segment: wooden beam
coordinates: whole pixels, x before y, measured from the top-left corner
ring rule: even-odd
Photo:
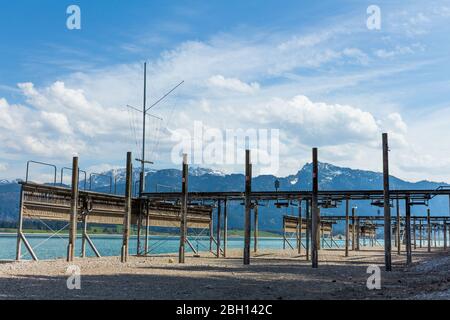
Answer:
[[[223,254],[225,258],[227,255],[227,244],[228,230],[228,226],[227,207],[227,199],[224,199],[224,233],[223,250]]]
[[[131,222],[132,200],[132,153],[128,151],[127,156],[126,173],[125,196],[124,220],[123,225],[123,240],[121,252],[121,262],[123,263],[127,262],[128,258],[129,250],[129,246],[130,228]]]
[[[431,219],[430,210],[431,209],[427,208],[427,251],[430,252],[431,252]]]
[[[397,254],[400,255],[401,253],[401,232],[400,234],[401,226],[400,207],[399,203],[399,199],[397,197],[396,202],[396,207],[397,221],[396,236]]]
[[[220,228],[221,230],[221,200],[217,200],[217,214],[216,237],[217,241],[216,250],[216,257],[219,258],[220,258],[221,239]]]
[[[407,265],[411,265],[412,263],[412,258],[411,237],[411,212],[410,201],[409,197],[406,197],[405,202],[405,233],[406,245]]]
[[[250,150],[246,150],[245,169],[245,214],[244,237],[244,242],[243,261],[244,265],[250,264],[250,248],[251,226],[251,188],[252,170]]]
[[[182,176],[181,199],[181,210],[180,214],[181,218],[180,229],[180,235],[179,256],[179,263],[185,263],[185,246],[187,235],[187,213],[188,191],[188,173],[187,154],[183,154]]]
[[[350,200],[346,199],[345,216],[345,257],[348,257],[349,255],[349,201]]]
[[[312,247],[311,252],[312,268],[318,268],[318,250],[319,232],[320,214],[318,206],[318,173],[319,175],[318,168],[318,149],[313,147],[312,154],[312,158],[313,162],[312,167],[312,234],[311,243]]]
[[[254,236],[254,252],[256,253],[258,250],[258,236],[259,231],[258,224],[258,206],[259,205],[255,204],[254,209],[254,232],[253,230]]]
[[[71,199],[70,215],[69,238],[69,242],[67,250],[67,261],[72,262],[74,258],[75,245],[76,241],[77,233],[77,226],[78,196],[78,184],[79,176],[78,178],[79,173],[78,166],[78,157],[73,157],[72,174]]]
[[[382,136],[383,158],[383,188],[384,210],[384,239],[385,261],[385,267],[386,271],[392,271],[391,248],[391,226],[390,205],[389,182],[389,164],[388,151],[389,153],[388,144],[388,137],[387,133],[383,133]]]

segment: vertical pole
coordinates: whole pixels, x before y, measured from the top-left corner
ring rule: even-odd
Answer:
[[[391,258],[391,226],[390,205],[389,182],[389,168],[388,151],[389,153],[388,144],[388,137],[387,133],[382,133],[383,158],[383,184],[384,206],[384,236],[385,258],[385,267],[386,271],[392,271]]]
[[[355,217],[356,213],[356,207],[352,207],[352,251],[355,251],[356,249],[356,237],[355,232],[356,234],[356,221]]]
[[[309,261],[310,257],[310,241],[311,227],[311,223],[310,216],[311,218],[310,206],[310,201],[309,198],[306,202],[306,233],[305,237],[306,243],[306,261]]]
[[[213,235],[213,231],[212,216],[211,219],[209,226],[209,249],[211,253],[213,253],[212,249]]]
[[[283,250],[287,249],[286,248],[286,223],[284,217],[283,219]]]
[[[399,199],[397,196],[396,202],[396,206],[397,222],[396,235],[397,253],[399,256],[401,253],[401,235],[400,231],[401,227],[401,223],[400,210]]]
[[[423,219],[419,218],[419,247],[422,248],[423,233],[422,224],[422,220]]]
[[[127,155],[126,174],[125,197],[125,204],[123,228],[123,242],[121,252],[121,262],[123,263],[127,262],[129,251],[129,247],[130,227],[131,221],[132,199],[132,153],[128,151]]]
[[[145,225],[146,229],[145,230],[145,236],[144,249],[145,255],[147,255],[149,251],[149,233],[150,215],[150,207],[147,200],[142,200],[141,198],[141,201],[144,201],[145,212],[146,216]]]
[[[321,250],[323,242],[324,242],[324,229],[323,224],[321,221],[319,224],[320,227],[319,231],[319,235],[317,249],[320,250]]]
[[[313,147],[312,154],[313,165],[312,176],[312,236],[311,240],[312,250],[311,249],[312,267],[314,268],[318,268],[318,252],[319,230],[319,222],[320,216],[318,205],[318,149]]]
[[[302,217],[302,210],[301,206],[302,202],[300,198],[299,200],[299,205],[298,209],[299,211],[298,213],[299,217],[298,238],[298,245],[297,243],[298,249],[298,254],[301,254],[302,238],[302,226],[303,222]]]
[[[86,249],[87,231],[87,215],[84,215],[83,218],[83,225],[82,242],[82,247],[81,256],[83,259],[86,255]]]
[[[69,262],[73,261],[74,255],[76,238],[77,234],[77,222],[78,200],[78,182],[79,178],[78,176],[79,172],[78,167],[78,157],[73,157],[72,174],[71,198],[70,217],[69,238],[69,242],[67,252],[67,261]]]
[[[431,209],[427,208],[427,242],[427,251],[430,252],[431,252],[431,223],[430,210]]]
[[[217,216],[216,235],[217,240],[216,253],[216,257],[219,258],[220,258],[221,239],[220,237],[221,221],[221,199],[217,200],[218,205],[217,208]]]
[[[24,195],[23,186],[21,186],[20,197],[19,209],[18,228],[17,236],[16,255],[16,259],[18,262],[21,258],[21,245],[23,229],[23,205]]]
[[[443,222],[443,236],[444,246],[444,250],[448,249],[447,248],[447,227],[445,219]]]
[[[259,231],[258,224],[258,207],[257,202],[254,207],[254,252],[256,253],[258,249],[258,235]]]
[[[141,234],[142,218],[142,214],[141,205],[138,213],[137,226],[137,255],[138,257],[141,253]]]
[[[250,154],[250,150],[246,150],[245,169],[245,223],[244,228],[245,233],[243,259],[244,266],[250,264],[250,248],[251,226],[251,188],[252,168]]]
[[[227,200],[225,197],[224,204],[224,233],[223,250],[223,254],[225,258],[227,254],[227,239],[228,233],[227,229],[228,224],[227,215]]]
[[[437,224],[435,224],[433,228],[433,235],[434,241],[434,245],[435,249],[437,247],[436,238],[437,228]]]
[[[345,224],[345,257],[348,257],[349,255],[349,201],[350,200],[346,199]]]
[[[179,263],[185,263],[185,246],[187,234],[187,212],[188,190],[188,173],[187,154],[183,154],[182,180],[181,196],[180,229],[180,235],[179,258]]]
[[[359,251],[360,249],[360,230],[361,232],[360,225],[360,219],[358,218],[356,218],[356,250]]]
[[[413,237],[413,243],[414,249],[417,249],[416,236],[416,219],[417,218],[413,217],[413,225],[412,229]]]
[[[409,196],[406,196],[405,201],[405,231],[406,245],[407,261],[407,265],[410,265],[412,262],[412,258],[411,237],[411,210],[410,205]]]

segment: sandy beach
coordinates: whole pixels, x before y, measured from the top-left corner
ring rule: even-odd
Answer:
[[[121,264],[118,257],[88,258],[84,259],[78,258],[73,262],[81,269],[81,290],[68,290],[66,284],[68,276],[66,271],[69,264],[63,260],[33,262],[29,261],[0,263],[0,299],[450,299],[450,256],[440,248],[429,254],[423,249],[414,250],[414,263],[410,268],[405,268],[405,256],[393,254],[393,271],[389,273],[383,271],[383,251],[379,248],[369,248],[356,252],[350,252],[350,257],[345,258],[342,250],[320,250],[320,269],[313,269],[303,255],[299,255],[291,250],[264,250],[252,255],[252,265],[243,267],[240,250],[230,250],[228,258],[218,259],[206,252],[199,258],[188,256],[184,265],[177,264],[177,255],[166,255],[150,257],[130,257],[127,263]],[[381,267],[381,290],[367,290],[366,283],[368,277],[367,266],[371,264],[375,264]]]

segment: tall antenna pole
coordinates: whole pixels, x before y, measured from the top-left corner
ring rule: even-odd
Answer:
[[[146,70],[147,64],[145,61],[144,66],[144,86],[143,107],[143,128],[142,149],[141,167],[140,182],[140,195],[141,197],[145,189],[145,151],[146,129],[146,111],[147,113],[146,106],[146,85],[147,75]]]

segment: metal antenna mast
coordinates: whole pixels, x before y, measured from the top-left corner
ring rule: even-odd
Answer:
[[[142,149],[141,159],[136,158],[135,160],[141,163],[141,167],[139,189],[140,197],[145,190],[145,164],[153,164],[153,162],[145,159],[146,132],[146,116],[148,115],[152,117],[161,120],[163,119],[147,112],[154,107],[162,101],[181,85],[185,82],[183,81],[177,85],[155,102],[151,106],[147,108],[146,104],[147,102],[147,61],[144,64],[144,85],[143,104],[142,111],[137,108],[133,107],[134,106],[127,105],[127,107],[142,113],[143,117]]]

